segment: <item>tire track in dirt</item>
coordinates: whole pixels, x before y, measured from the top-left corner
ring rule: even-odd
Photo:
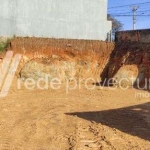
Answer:
[[[90,126],[89,124],[88,126],[84,123],[86,122],[80,121],[79,121],[77,125],[75,135],[74,133],[71,137],[70,135],[69,141],[71,148],[70,146],[70,150],[98,150],[102,147],[101,146],[96,140],[96,138],[93,132],[91,131]]]

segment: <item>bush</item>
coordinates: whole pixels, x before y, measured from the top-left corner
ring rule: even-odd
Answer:
[[[4,51],[5,50],[6,50],[10,43],[10,39],[8,39],[5,41],[0,42],[0,52]]]

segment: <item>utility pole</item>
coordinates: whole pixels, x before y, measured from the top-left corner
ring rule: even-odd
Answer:
[[[137,29],[136,28],[136,21],[137,23],[136,16],[136,11],[138,10],[139,6],[134,5],[133,7],[132,5],[133,18],[133,30]]]

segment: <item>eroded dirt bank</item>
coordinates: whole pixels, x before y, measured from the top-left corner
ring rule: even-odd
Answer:
[[[108,79],[113,78],[117,81],[117,84],[120,80],[124,79],[124,82],[121,83],[125,85],[129,85],[136,86],[134,87],[140,86],[140,88],[144,88],[149,91],[150,87],[150,80],[149,82],[150,74],[150,44],[147,44],[135,42],[125,42],[123,43],[117,43],[115,44],[115,48],[111,54],[110,59],[108,63],[105,67],[105,69],[103,73],[100,75],[103,77],[107,77]]]
[[[14,51],[15,53],[19,53],[23,55],[23,58],[20,66],[20,70],[18,71],[23,78],[32,77],[34,78],[43,77],[47,74],[50,74],[52,78],[56,77],[61,79],[63,81],[70,78],[92,78],[98,81],[102,81],[106,79],[112,79],[118,82],[123,79],[126,79],[121,82],[124,86],[128,85],[135,86],[139,85],[144,87],[149,81],[150,73],[149,69],[150,61],[150,44],[146,44],[134,42],[115,43],[108,43],[100,41],[84,40],[75,40],[55,39],[33,38],[16,38],[11,41],[10,49]],[[145,89],[149,89],[148,85]]]
[[[100,82],[100,76],[109,60],[109,58],[115,46],[114,43],[109,43],[101,41],[87,40],[75,40],[57,39],[35,38],[14,38],[11,42],[10,49],[14,51],[16,53],[22,54],[23,58],[21,63],[19,72],[20,72],[21,77],[26,78],[31,77],[37,79],[35,78],[43,77],[47,74],[51,75],[50,79],[55,77],[59,78],[63,81],[70,78],[77,78],[75,79],[82,78],[91,78],[96,79]]]

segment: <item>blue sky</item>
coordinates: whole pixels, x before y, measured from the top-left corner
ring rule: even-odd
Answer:
[[[123,13],[125,14],[132,15],[131,6],[124,7],[112,8],[110,7],[115,7],[124,5],[128,5],[140,3],[150,2],[150,0],[108,0],[108,13],[116,15]],[[150,28],[150,16],[143,16],[145,17],[141,16],[138,16],[137,19],[137,23],[136,28],[139,29],[143,29]],[[120,17],[115,16],[115,18],[123,23],[124,25],[123,29],[126,30],[132,30],[133,26],[132,16],[124,17],[126,16]],[[142,14],[144,10],[144,15],[150,15],[150,3],[146,4],[140,4],[138,9],[137,12],[140,15],[142,11]]]

